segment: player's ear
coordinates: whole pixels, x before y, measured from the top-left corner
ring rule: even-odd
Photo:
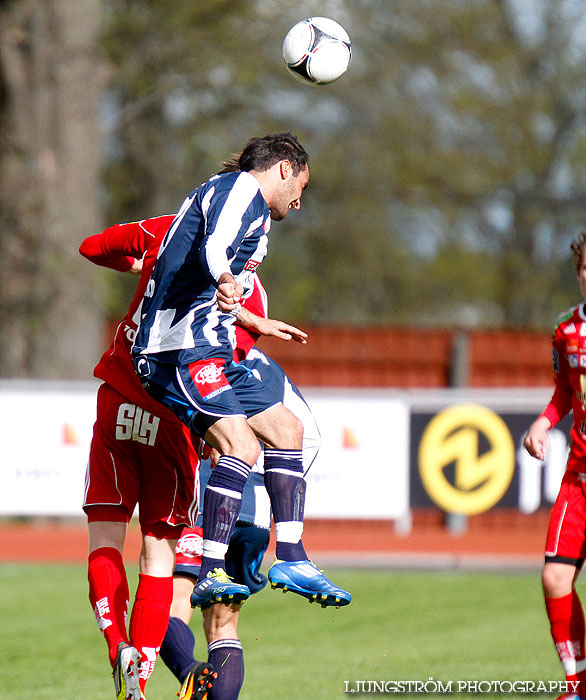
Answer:
[[[290,161],[286,160],[284,160],[280,162],[280,171],[281,177],[283,180],[288,178],[291,175],[292,171],[292,167]]]

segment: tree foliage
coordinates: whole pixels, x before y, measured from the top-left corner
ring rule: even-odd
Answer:
[[[296,320],[323,323],[402,323],[548,326],[557,310],[575,299],[567,242],[582,229],[586,181],[583,70],[586,47],[579,34],[586,21],[584,4],[557,0],[510,1],[504,0],[417,0],[324,2],[320,12],[341,21],[353,39],[354,57],[348,74],[331,86],[315,88],[295,83],[282,67],[279,44],[290,25],[312,11],[311,3],[245,2],[110,2],[111,23],[106,46],[115,67],[111,96],[120,112],[113,134],[119,145],[108,166],[109,216],[116,219],[173,209],[193,186],[213,172],[218,161],[241,147],[250,134],[289,129],[297,133],[312,155],[312,177],[302,213],[273,228],[271,248],[261,272],[271,294],[273,313]]]
[[[353,59],[348,73],[332,85],[317,88],[296,83],[284,68],[280,52],[283,38],[294,22],[315,12],[315,2],[266,0],[86,0],[82,2],[14,0],[0,4],[0,158],[2,337],[16,339],[0,348],[0,372],[40,373],[47,336],[69,328],[48,364],[57,366],[75,336],[96,337],[79,317],[74,323],[66,318],[74,296],[86,296],[94,329],[101,309],[89,271],[73,261],[79,241],[98,227],[100,208],[106,224],[176,211],[185,195],[217,169],[217,164],[244,145],[249,136],[286,130],[296,133],[311,155],[311,182],[300,210],[272,229],[270,251],[260,273],[270,293],[272,314],[301,323],[404,324],[548,327],[558,311],[577,300],[567,244],[583,228],[586,181],[586,90],[584,86],[586,7],[580,0],[322,0],[318,11],[339,21],[353,37]],[[134,279],[125,290],[121,276],[110,275],[110,313],[123,313]],[[95,99],[101,62],[108,64],[99,111]],[[102,157],[102,187],[95,179],[97,156]],[[72,274],[74,294],[63,281]],[[101,26],[101,56],[95,51]],[[100,117],[102,143],[95,128]]]

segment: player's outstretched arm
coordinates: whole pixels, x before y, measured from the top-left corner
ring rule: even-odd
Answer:
[[[308,335],[303,331],[291,325],[279,320],[261,317],[251,312],[245,308],[242,308],[236,317],[238,323],[261,335],[276,337],[286,341],[293,340],[299,343],[306,344]]]
[[[544,460],[545,455],[549,447],[549,439],[548,430],[552,427],[549,419],[542,415],[536,419],[529,429],[524,441],[525,448],[530,455],[540,460]]]

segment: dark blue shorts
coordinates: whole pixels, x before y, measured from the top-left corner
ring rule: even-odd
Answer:
[[[285,388],[287,384],[293,392],[305,402],[304,398],[300,391],[276,361],[259,350],[254,346],[240,363],[260,379],[269,390],[283,402],[285,398]]]
[[[190,362],[184,361],[186,357],[185,351],[140,355],[133,358],[136,371],[145,389],[150,395],[173,411],[178,418],[202,438],[210,426],[220,418],[237,415],[251,417],[281,402],[281,397],[256,374],[245,366],[224,358],[205,356],[193,362],[193,350],[189,356]]]

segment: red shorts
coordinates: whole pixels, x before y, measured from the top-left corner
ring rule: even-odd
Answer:
[[[546,562],[554,562],[565,563],[581,567],[586,557],[586,473],[569,470],[564,475],[558,496],[551,512],[546,542],[545,555]]]
[[[180,421],[162,419],[129,402],[107,384],[102,384],[98,390],[97,413],[86,476],[83,506],[89,521],[111,520],[128,522],[138,503],[141,532],[159,537],[177,538],[179,534],[177,526],[193,526],[197,513],[199,482],[199,460],[196,447],[200,443]]]

